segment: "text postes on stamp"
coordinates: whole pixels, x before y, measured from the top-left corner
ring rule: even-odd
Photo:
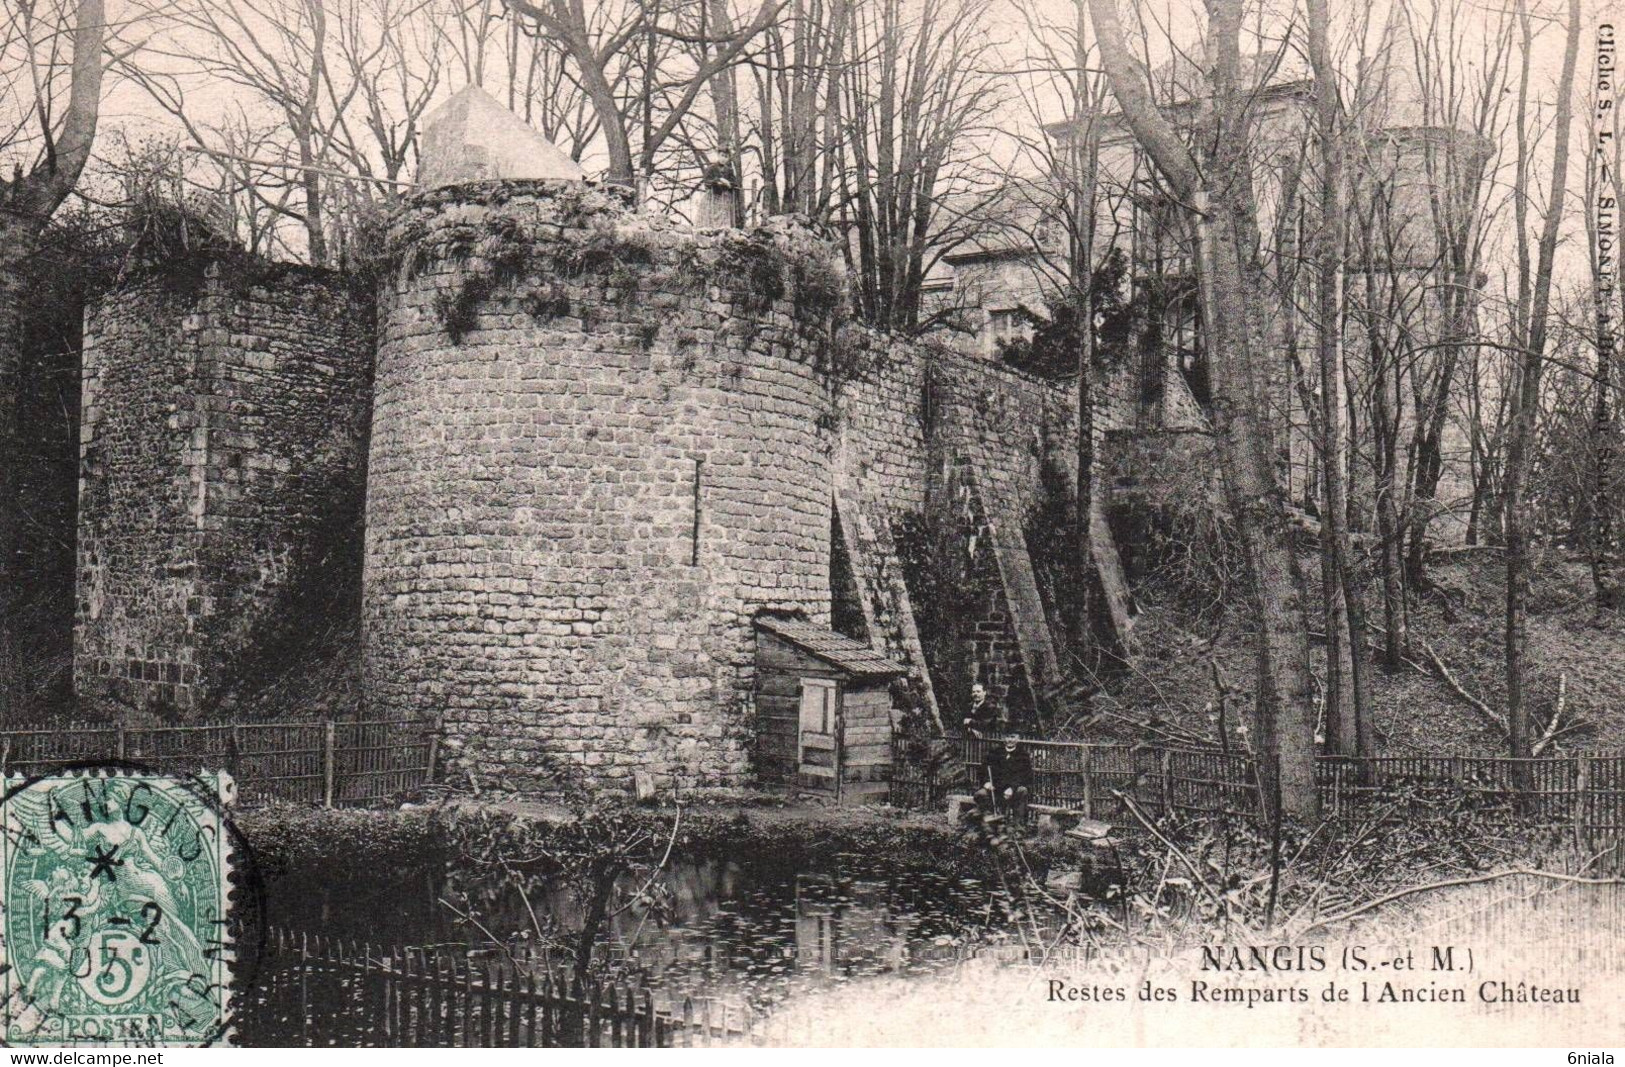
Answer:
[[[182,777],[109,766],[68,770],[10,784],[0,808],[0,984],[4,1041],[9,1045],[201,1045],[220,1041],[228,1026],[232,956],[229,920],[232,854],[223,814],[235,787],[225,773]]]

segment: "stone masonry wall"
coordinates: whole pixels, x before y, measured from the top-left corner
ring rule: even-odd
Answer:
[[[748,778],[748,705],[753,676],[752,616],[763,609],[798,610],[827,625],[830,605],[832,398],[829,382],[831,281],[827,247],[789,226],[764,234],[686,232],[631,215],[615,198],[584,184],[459,186],[421,197],[395,227],[403,264],[382,316],[369,480],[364,616],[367,684],[375,711],[444,716],[453,769],[489,786],[556,790],[576,783],[629,787],[634,771],[648,771],[661,788],[742,785]]]
[[[333,573],[302,574],[336,503],[362,475],[371,347],[371,299],[338,275],[236,258],[144,277],[113,292],[87,311],[83,364],[78,600],[75,639],[75,687],[86,708],[185,719],[209,712],[235,678],[257,637],[273,625],[296,580],[330,584],[347,578]]]
[[[190,706],[200,676],[189,617],[199,600],[191,543],[194,488],[191,468],[181,462],[191,447],[191,430],[182,427],[182,412],[191,408],[187,385],[199,360],[201,324],[161,279],[123,288],[113,299],[88,310],[83,348],[80,495],[74,687],[82,700],[96,705],[111,700],[139,705]]]
[[[879,630],[891,654],[912,666],[925,658],[914,622],[894,599],[888,609],[884,591],[902,582],[895,537],[911,517],[948,522],[960,509],[952,496],[956,466],[964,465],[978,490],[978,518],[962,533],[992,535],[988,565],[972,568],[981,585],[976,594],[985,611],[965,624],[975,643],[955,654],[977,659],[969,669],[994,685],[997,697],[1031,707],[1034,687],[1054,684],[1058,658],[1022,536],[1026,517],[1040,502],[1045,462],[1068,474],[1075,466],[1077,420],[1071,388],[1040,379],[947,345],[900,342],[851,328],[843,336],[839,405],[841,435],[838,448],[837,495],[843,509],[861,510],[869,526],[885,533],[870,550],[851,553],[858,585],[873,592]],[[933,664],[933,673],[955,689],[932,697],[945,721],[956,721],[966,664]]]
[[[1019,678],[1037,651],[1016,616],[1043,611],[1022,581],[1021,517],[1036,503],[1043,456],[1071,450],[1068,392],[955,350],[881,336],[841,321],[841,278],[828,241],[785,219],[760,232],[691,232],[630,213],[619,198],[580,183],[490,183],[423,194],[401,215],[392,238],[396,272],[381,298],[373,380],[372,298],[320,272],[231,262],[190,278],[152,276],[126,286],[87,316],[76,682],[86,702],[181,719],[214,711],[298,585],[347,580],[314,565],[366,469],[366,539],[362,597],[365,691],[371,713],[444,717],[450,767],[488,786],[554,790],[582,783],[627,788],[635,771],[649,771],[660,786],[739,786],[750,779],[755,614],[770,609],[830,621],[832,526],[840,528],[866,623],[880,645],[909,663],[928,698],[931,686],[895,536],[905,522],[925,516],[956,463],[983,489],[983,527],[1005,530],[976,579],[986,618],[972,622],[990,678]]]
[[[1060,643],[1047,615],[1025,538],[1029,516],[1043,505],[1046,466],[1055,473],[1065,495],[1073,493],[1077,434],[1075,395],[1070,389],[987,362],[956,355],[945,357],[935,381],[945,459],[968,466],[998,586],[983,596],[987,606],[977,624],[978,669],[996,684],[996,692],[1013,714],[1039,708],[1061,680]]]

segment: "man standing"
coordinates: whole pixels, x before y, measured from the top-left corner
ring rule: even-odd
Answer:
[[[986,687],[980,681],[971,687],[971,704],[969,712],[963,722],[967,735],[978,740],[995,736],[1002,730],[1002,715],[997,705],[989,696]]]

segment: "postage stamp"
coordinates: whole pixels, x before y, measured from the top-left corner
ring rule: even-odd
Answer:
[[[182,777],[110,765],[78,768],[9,783],[0,807],[0,986],[4,1042],[10,1046],[187,1046],[220,1043],[229,1026],[233,951],[230,927],[232,848],[223,813],[232,800],[235,784],[224,772]]]

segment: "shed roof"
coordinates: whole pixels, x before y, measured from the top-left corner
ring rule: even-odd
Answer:
[[[756,625],[809,654],[855,676],[868,677],[899,676],[908,673],[905,667],[875,651],[866,644],[828,629],[803,621],[771,617],[758,617]]]

